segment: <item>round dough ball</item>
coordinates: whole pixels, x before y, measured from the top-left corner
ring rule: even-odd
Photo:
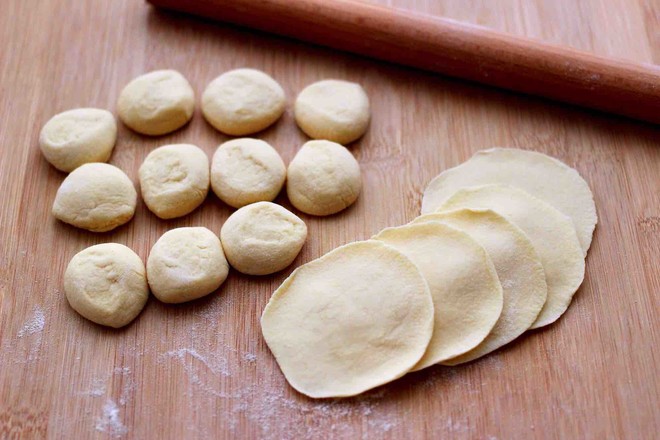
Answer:
[[[139,177],[142,196],[148,208],[161,219],[169,219],[178,217],[188,214],[198,207],[205,199],[209,188],[209,164],[207,155],[198,147],[188,144],[175,144],[160,147],[152,151],[145,159],[139,170]]]
[[[489,184],[503,184],[517,187],[545,202],[571,218],[585,255],[591,243],[593,232],[597,223],[597,215],[592,193],[587,183],[576,170],[556,159],[538,152],[506,148],[495,148],[477,152],[473,157],[459,166],[446,170],[431,181],[425,190],[422,203],[422,214],[434,212],[438,207],[458,190],[465,187]]]
[[[292,204],[299,210],[311,215],[324,216],[334,214],[348,207],[356,201],[361,191],[361,177],[359,164],[350,151],[341,145],[328,141],[320,140],[306,142],[290,163],[287,173],[287,194]]]
[[[158,70],[137,77],[127,84],[122,91],[118,100],[118,113],[121,120],[129,127],[137,132],[148,135],[160,135],[172,132],[183,126],[191,119],[194,109],[194,92],[190,84],[179,72],[172,70]]]
[[[433,334],[425,354],[412,369],[416,371],[463,354],[478,346],[489,334],[500,317],[503,305],[503,292],[492,262],[484,248],[463,232],[437,222],[422,223],[384,229],[374,239],[381,241],[403,253],[418,267],[428,284],[434,307],[434,327]]]
[[[219,239],[213,232],[203,227],[185,227],[171,230],[162,235],[154,245],[147,260],[147,272],[148,282],[152,292],[160,301],[167,303],[180,303],[200,298],[218,289],[227,277],[229,268]]]
[[[546,301],[536,320],[529,328],[537,328],[553,323],[566,311],[574,294],[584,279],[585,265],[584,255],[571,219],[550,205],[522,190],[513,186],[492,184],[465,188],[458,191],[442,204],[439,211],[453,210],[461,208],[478,209],[490,209],[496,212],[520,228],[530,239],[540,259],[544,269],[548,291]]]
[[[211,169],[211,184],[214,192],[222,201],[233,207],[237,208],[260,201],[272,201],[279,194],[286,178],[286,167],[277,151],[267,143],[261,140],[248,138],[230,140],[220,145],[213,157]]]
[[[83,164],[94,162],[106,162],[111,156],[116,140],[117,128],[114,116],[107,110],[92,108],[79,108],[60,113],[52,117],[42,128],[39,139],[39,144],[42,152],[47,161],[61,171],[69,172]]]
[[[433,330],[433,305],[428,287],[418,268],[399,251],[378,241],[370,240],[348,244],[296,269],[273,294],[262,315],[261,324],[264,338],[289,383],[298,391],[313,398],[345,397],[356,395],[399,378],[408,372],[420,359],[427,347]]]
[[[102,163],[90,163],[78,167],[65,178],[57,192],[52,209],[52,213],[57,219],[74,226],[96,232],[103,232],[111,230],[128,222],[134,215],[137,199],[137,193],[131,181],[123,171],[113,165]]]
[[[125,326],[138,316],[145,305],[149,294],[144,264],[138,255],[126,246],[115,243],[105,243],[86,248],[74,256],[67,267],[64,277],[64,288],[67,299],[72,308],[84,317],[98,324],[118,328]]]
[[[266,275],[282,270],[291,264],[300,251],[306,239],[307,233],[307,227],[301,219],[281,206],[270,202],[258,202],[239,209],[230,216],[221,228],[221,240],[224,251],[231,266],[240,272],[251,275]]]
[[[423,215],[414,220],[413,224],[428,222],[440,222],[465,232],[485,249],[492,261],[503,289],[503,307],[501,315],[489,335],[475,348],[462,355],[442,363],[446,365],[455,365],[471,361],[485,355],[514,340],[528,329],[534,323],[546,300],[547,288],[543,267],[532,243],[522,230],[492,210],[461,209]]]
[[[253,69],[241,68],[224,73],[209,83],[202,96],[202,112],[207,121],[218,130],[229,135],[241,136],[261,131],[275,122],[283,114],[285,107],[285,94],[283,89],[272,77],[261,71]]]
[[[298,96],[295,103],[295,119],[300,128],[309,136],[314,139],[326,139],[342,144],[347,144],[359,138],[366,132],[370,119],[370,106],[367,94],[359,84],[340,80],[323,80],[307,86]]]

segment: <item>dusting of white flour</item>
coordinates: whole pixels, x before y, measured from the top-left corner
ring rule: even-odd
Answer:
[[[18,338],[22,338],[28,335],[32,335],[36,333],[40,333],[43,331],[45,324],[45,314],[40,308],[36,307],[31,318],[27,320],[17,334]]]
[[[116,403],[112,400],[108,398],[103,407],[103,412],[102,416],[98,418],[95,428],[98,431],[107,433],[114,437],[120,437],[128,433],[128,429],[122,422],[119,414],[120,410]]]
[[[94,427],[97,431],[109,434],[112,437],[118,438],[128,434],[128,429],[121,419],[121,411],[131,400],[132,392],[137,388],[137,384],[132,378],[132,373],[130,367],[116,367],[104,377],[92,379],[91,388],[79,394],[86,396],[90,396],[94,398],[106,397],[100,415],[96,417]],[[123,381],[121,393],[118,399],[114,399],[110,396],[111,392],[108,386],[108,382],[112,380],[116,376],[121,376]]]

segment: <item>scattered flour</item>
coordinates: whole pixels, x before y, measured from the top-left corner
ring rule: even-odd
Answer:
[[[120,410],[116,403],[109,398],[103,406],[103,412],[102,416],[98,418],[95,428],[98,431],[107,433],[114,437],[120,437],[128,433],[128,429],[122,422],[119,415]]]
[[[281,387],[278,391],[247,389],[245,395],[237,396],[230,427],[234,432],[240,416],[245,417],[252,426],[259,427],[258,437],[265,439],[277,439],[284,432],[290,433],[288,438],[295,439],[348,437],[355,436],[354,426],[346,420],[352,418],[362,419],[371,428],[368,432],[373,435],[375,431],[384,434],[390,431],[397,425],[396,421],[387,416],[382,407],[382,397],[388,392],[385,388],[347,400],[314,401],[300,396],[286,397],[287,388]],[[290,410],[291,414],[300,414],[300,422],[294,422],[282,417],[282,409]],[[363,430],[362,438],[367,440],[367,430]]]
[[[81,393],[83,395],[87,395],[95,397],[100,397],[106,394],[106,380],[95,378],[97,379],[93,379],[92,384],[90,389]]]
[[[185,362],[185,358],[189,356],[193,359],[201,363],[215,375],[220,374],[224,376],[231,376],[226,359],[217,355],[211,356],[203,356],[194,349],[188,348],[180,348],[180,349],[169,351],[164,354],[165,357],[176,358],[184,365],[184,369],[191,379],[192,381],[196,383],[200,381],[193,365]]]
[[[102,408],[102,414],[96,418],[95,428],[97,431],[106,433],[113,437],[118,438],[128,434],[128,429],[123,423],[120,417],[121,408],[125,407],[130,402],[133,391],[138,387],[132,376],[132,370],[128,367],[116,367],[103,378],[93,378],[90,389],[79,394],[89,396],[96,398],[106,396],[112,392],[111,387],[108,387],[108,383],[114,376],[122,376],[123,384],[119,398],[116,400],[108,396]]]
[[[257,358],[256,354],[252,353],[245,353],[243,354],[243,358],[246,362],[251,363],[252,363],[256,362]]]
[[[19,339],[20,338],[37,333],[41,333],[43,331],[45,324],[45,314],[40,308],[36,307],[31,318],[25,322],[23,326],[19,331],[17,335]]]

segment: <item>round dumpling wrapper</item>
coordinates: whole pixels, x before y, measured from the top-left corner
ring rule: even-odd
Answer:
[[[430,182],[424,193],[422,205],[422,214],[436,211],[453,193],[464,187],[492,184],[505,184],[517,187],[551,205],[564,214],[571,218],[585,255],[591,243],[593,232],[597,223],[597,215],[592,193],[587,183],[576,170],[556,159],[538,152],[506,148],[495,148],[478,152],[471,159],[456,167],[444,171]]]
[[[356,395],[403,376],[415,365],[425,352],[433,330],[433,305],[427,284],[419,270],[405,255],[379,241],[369,240],[339,247],[320,258],[297,268],[274,293],[264,311],[261,320],[263,335],[287,380],[297,391],[314,398],[344,397]]]
[[[546,301],[547,293],[547,286],[542,264],[532,244],[523,231],[500,215],[491,210],[458,209],[453,211],[448,211],[423,215],[414,220],[412,224],[431,222],[440,222],[465,232],[485,249],[493,263],[503,290],[503,307],[501,315],[490,333],[477,347],[462,355],[444,362],[447,365],[456,365],[476,359],[489,353],[514,340],[528,329],[533,324]]]
[[[548,204],[517,188],[506,185],[484,185],[461,189],[452,196],[440,207],[439,211],[453,210],[459,208],[490,209],[498,213],[517,226],[528,236],[541,260],[545,274],[548,291],[546,302],[531,328],[537,328],[553,323],[566,311],[575,293],[583,281],[585,269],[585,263],[581,247],[571,220]]]
[[[488,335],[498,320],[502,310],[503,302],[502,290],[494,267],[484,248],[465,233],[438,222],[430,222],[384,229],[374,237],[402,252],[416,264],[428,283],[434,305],[434,332],[425,355],[412,370],[419,370],[468,352],[480,344]]]

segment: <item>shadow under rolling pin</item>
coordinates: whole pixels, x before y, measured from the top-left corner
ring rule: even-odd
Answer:
[[[565,47],[551,45],[441,18],[371,4],[355,0],[148,0],[153,5],[249,27],[371,57],[529,94],[627,116],[656,124],[660,123],[660,67],[652,64],[641,64],[599,56]]]

